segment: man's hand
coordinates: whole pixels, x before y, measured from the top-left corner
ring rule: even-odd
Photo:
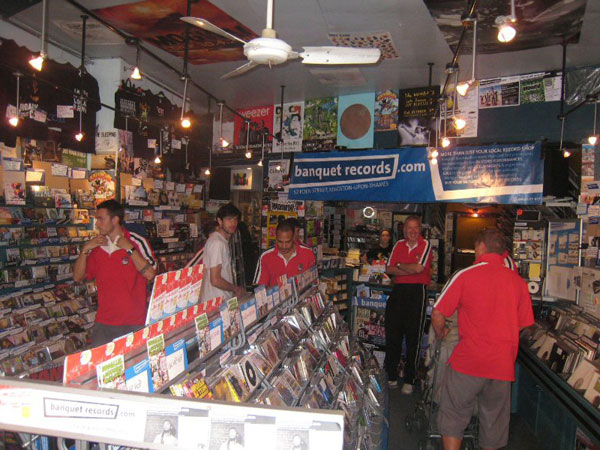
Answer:
[[[431,323],[434,330],[436,339],[441,341],[447,336],[450,330],[445,324],[446,320],[444,316],[441,312],[434,308],[431,317]]]
[[[436,332],[436,339],[440,341],[444,340],[446,338],[450,331],[450,328],[446,326],[443,327],[441,336],[438,336]]]
[[[86,254],[90,252],[95,248],[101,246],[107,245],[108,244],[107,237],[103,235],[99,235],[84,244],[81,250],[81,252]]]
[[[134,248],[134,245],[122,234],[117,237],[116,243],[115,243],[118,248],[126,250],[130,250]]]
[[[234,290],[234,295],[239,299],[244,296],[247,292],[243,287],[237,286],[236,286]]]

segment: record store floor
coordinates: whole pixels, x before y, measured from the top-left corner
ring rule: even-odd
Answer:
[[[419,440],[426,442],[427,436],[427,425],[424,426],[424,431],[415,430],[408,432],[405,423],[406,416],[413,413],[417,404],[420,399],[421,393],[417,389],[411,396],[402,395],[399,388],[389,389],[389,415],[390,421],[389,425],[388,450],[415,450],[419,449]],[[511,416],[509,444],[503,450],[544,450],[537,443],[532,433],[524,422],[516,415]],[[436,447],[431,447],[431,450],[437,450]]]

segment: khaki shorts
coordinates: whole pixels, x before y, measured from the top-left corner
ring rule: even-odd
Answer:
[[[438,415],[438,425],[440,433],[444,436],[462,438],[464,431],[470,422],[477,403],[479,409],[479,446],[486,448],[501,448],[507,445],[510,419],[510,404],[511,382],[477,377],[460,373],[448,366],[443,377]]]

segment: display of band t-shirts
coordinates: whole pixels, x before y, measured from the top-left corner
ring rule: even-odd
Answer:
[[[222,120],[219,109],[215,112],[213,120],[213,135],[212,144],[213,154],[217,155],[231,153],[233,152],[234,134],[234,115],[227,109],[223,108]],[[265,138],[265,142],[269,142],[269,138]]]
[[[234,123],[234,150],[245,150],[248,142],[249,150],[261,149],[262,145],[262,137],[264,133],[273,134],[273,123],[274,109],[273,105],[237,110],[237,113],[246,118],[249,123],[244,120],[238,115],[235,116]],[[265,152],[271,151],[271,142],[265,139]]]
[[[184,26],[179,17],[188,16],[201,17],[213,24],[235,35],[246,42],[258,36],[251,30],[208,1],[192,2],[190,13],[187,13],[187,0],[144,0],[95,10],[95,13],[112,25],[125,32],[141,39],[175,56],[182,58],[185,51]],[[241,61],[244,57],[242,47],[234,43],[229,39],[220,35],[206,31],[197,27],[190,27],[189,52],[189,61],[194,64],[202,64],[226,61]]]
[[[283,152],[298,152],[302,151],[303,128],[304,106],[304,102],[283,103],[283,118],[281,122],[281,105],[274,105],[275,112],[273,126],[274,135],[283,140]],[[281,145],[279,140],[275,139],[273,143],[273,152],[281,152]],[[279,128],[281,124],[282,129]]]
[[[139,126],[139,119],[138,121],[141,98],[141,95],[129,79],[127,79],[122,81],[118,89],[115,93],[115,106],[114,127],[119,129],[126,130],[137,133]]]
[[[303,150],[307,152],[316,152],[330,150],[336,147],[337,135],[338,101],[337,97],[327,97],[329,98],[314,99],[306,101],[305,106],[304,113]]]
[[[479,109],[509,106],[518,106],[520,103],[519,95],[520,85],[519,86],[520,76],[509,77],[481,80],[479,82]]]
[[[338,123],[337,142],[338,146],[355,149],[360,148],[372,148],[374,135],[374,116],[375,92],[339,96],[338,103]]]
[[[400,139],[399,144],[403,146],[417,146],[429,144],[429,137],[435,135],[434,127],[435,123],[434,115],[439,91],[439,86],[430,86],[430,87],[403,89],[399,91],[398,131]]]
[[[398,125],[398,90],[386,90],[376,92],[375,113],[374,111],[375,123],[375,132],[382,131],[396,130]]]

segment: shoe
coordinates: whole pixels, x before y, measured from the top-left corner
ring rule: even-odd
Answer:
[[[398,386],[398,381],[388,381],[388,384],[389,388],[397,388]]]
[[[413,393],[414,387],[413,385],[406,383],[405,382],[401,390],[401,393],[405,395],[410,395]]]

